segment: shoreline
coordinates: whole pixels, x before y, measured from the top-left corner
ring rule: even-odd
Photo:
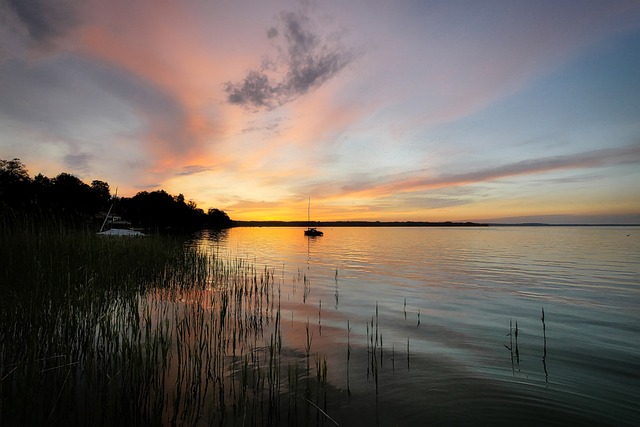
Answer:
[[[313,221],[309,222],[305,221],[234,221],[234,227],[329,227],[487,227],[489,224],[469,222],[450,222],[452,221],[440,222],[412,221]]]
[[[604,226],[609,227],[638,227],[640,224],[598,223],[581,224],[575,223],[564,223],[560,224],[546,223],[495,223],[461,222],[448,221],[442,222],[414,221],[313,221],[309,222],[303,221],[234,221],[233,227],[342,227],[600,227]]]

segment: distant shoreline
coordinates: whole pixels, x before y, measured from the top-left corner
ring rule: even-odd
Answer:
[[[582,224],[570,223],[562,224],[540,223],[494,223],[460,222],[449,221],[441,222],[413,221],[313,221],[309,223],[305,221],[234,221],[234,227],[317,227],[408,227],[519,227],[560,227],[564,226],[577,227],[595,227],[599,226],[618,227],[635,227],[640,226],[640,224],[624,224],[604,223]]]
[[[469,222],[454,222],[448,221],[444,222],[400,221],[314,221],[310,222],[302,221],[233,221],[236,227],[332,227],[487,227],[488,224]]]
[[[489,226],[504,227],[514,226],[527,227],[604,227],[602,226],[611,227],[635,227],[640,226],[640,224],[635,223],[631,224],[609,223],[589,223],[585,224],[577,223],[562,223],[558,224],[548,223],[488,223]]]

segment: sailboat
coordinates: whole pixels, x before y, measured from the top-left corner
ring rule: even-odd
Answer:
[[[310,226],[311,222],[310,221],[310,199],[309,197],[308,208],[308,226],[307,230],[304,231],[304,235],[307,236],[314,237],[319,236],[323,236],[323,232],[314,227]]]
[[[139,237],[146,236],[141,232],[130,228],[130,223],[121,219],[120,217],[116,216],[111,216],[111,212],[114,205],[113,202],[109,208],[101,227],[99,232],[96,234],[103,236],[112,236],[135,237]],[[105,226],[109,220],[111,219],[110,225],[111,225],[110,229],[104,230]],[[117,187],[116,192],[113,200],[117,199]]]

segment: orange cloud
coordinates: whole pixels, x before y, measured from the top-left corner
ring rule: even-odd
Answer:
[[[214,146],[233,135],[241,127],[244,120],[239,112],[220,107],[224,99],[221,82],[228,78],[229,73],[239,73],[244,62],[236,60],[230,61],[220,54],[225,49],[219,49],[207,38],[215,34],[205,34],[193,22],[194,18],[187,10],[172,3],[154,3],[140,2],[135,4],[108,4],[98,3],[93,11],[93,20],[81,29],[81,44],[78,48],[86,54],[108,63],[131,74],[153,86],[175,105],[171,111],[159,111],[153,108],[141,108],[136,111],[146,128],[141,135],[155,165],[147,171],[160,177],[165,171],[193,163],[224,164],[231,158],[217,152]]]

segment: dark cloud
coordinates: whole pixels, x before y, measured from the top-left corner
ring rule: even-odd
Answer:
[[[60,141],[90,142],[100,132],[119,132],[128,126],[136,126],[131,137],[149,144],[157,154],[179,156],[195,148],[198,142],[189,131],[187,112],[181,102],[172,93],[116,65],[72,54],[64,54],[50,60],[32,64],[17,60],[7,61],[0,69],[0,115],[39,130]],[[84,132],[92,124],[93,131]]]
[[[311,19],[299,12],[284,12],[280,17],[281,31],[274,27],[270,28],[267,33],[268,38],[275,39],[282,35],[285,45],[281,52],[282,57],[275,67],[269,58],[263,59],[263,66],[259,69],[249,71],[244,79],[238,82],[225,82],[224,87],[229,103],[240,105],[252,110],[271,109],[289,102],[319,86],[336,75],[355,58],[355,52],[342,46],[339,37],[335,36],[324,39],[314,31]],[[267,72],[285,68],[278,79],[270,77]]]
[[[64,163],[69,169],[73,171],[77,171],[83,174],[88,173],[91,169],[89,164],[93,156],[89,154],[83,153],[85,154],[66,155],[64,159]]]
[[[261,71],[250,71],[242,83],[233,83],[229,82],[225,83],[225,90],[228,95],[228,102],[235,104],[242,105],[259,109],[266,108],[271,108],[281,104],[280,95],[283,88],[279,85],[274,86],[270,80],[268,75]]]
[[[277,29],[278,28],[272,27],[267,31],[267,37],[270,39],[277,37],[279,33]]]
[[[78,21],[78,10],[74,0],[0,0],[8,5],[8,6],[26,27],[31,38],[36,42],[40,44],[48,45],[56,38],[66,33],[69,29],[74,27]]]

